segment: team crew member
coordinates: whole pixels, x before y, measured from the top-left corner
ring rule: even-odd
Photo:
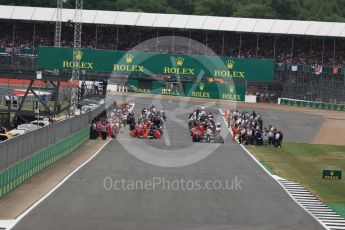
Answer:
[[[149,108],[142,107],[141,114],[137,120],[137,123],[136,121],[133,113],[130,113],[127,118],[127,124],[129,124],[130,128],[130,136],[132,137],[136,137],[146,139],[156,139],[160,138],[163,131],[164,120],[166,117],[164,112],[162,111],[157,110],[155,106],[152,106]]]
[[[230,116],[232,127],[233,138],[237,138],[240,143],[254,145],[252,144],[260,145],[258,146],[269,144],[267,145],[272,145],[277,148],[282,148],[283,135],[282,131],[277,129],[271,125],[267,129],[266,127],[262,128],[263,126],[263,121],[261,115],[256,113],[254,110],[252,113],[244,112],[240,112],[235,110],[230,112]]]
[[[116,138],[119,133],[122,132],[121,127],[122,129],[123,116],[130,113],[129,107],[128,103],[124,103],[121,109],[117,108],[111,111],[107,111],[107,113],[106,117],[103,117],[97,121],[93,120],[90,126],[90,139],[97,139],[100,135],[104,141],[108,135],[110,138]]]
[[[220,124],[215,122],[213,119],[213,114],[205,111],[205,107],[199,107],[193,111],[189,116],[189,121],[188,126],[191,132],[191,134],[193,142],[199,142],[202,140],[206,140],[206,142],[211,142],[212,139],[216,143],[224,143],[223,139],[217,129],[218,128],[220,128]]]
[[[90,139],[97,139],[98,137],[98,131],[97,124],[95,120],[93,120],[91,125],[90,128]]]
[[[107,136],[107,125],[104,121],[101,125],[101,129],[100,127],[101,132],[102,140],[106,140]]]
[[[94,81],[93,88],[94,86],[94,94],[99,95],[99,82],[98,81]]]

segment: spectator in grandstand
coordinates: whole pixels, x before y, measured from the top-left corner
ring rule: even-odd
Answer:
[[[341,82],[338,78],[343,73],[342,69],[345,63],[345,45],[344,38],[332,38],[311,36],[277,35],[246,33],[239,34],[234,32],[222,32],[218,33],[209,31],[187,31],[180,35],[199,42],[203,45],[191,43],[191,47],[181,47],[175,34],[175,42],[162,42],[162,38],[155,39],[158,31],[159,36],[173,36],[172,30],[163,28],[148,30],[137,27],[95,25],[87,24],[83,30],[82,48],[92,48],[130,51],[134,46],[137,51],[172,53],[178,53],[196,55],[219,55],[229,57],[234,57],[274,59],[277,64],[282,69],[276,68],[273,87],[278,87],[282,84],[283,90],[276,91],[280,97],[295,97],[295,99],[303,99],[305,92],[310,90],[311,100],[316,100],[319,96],[321,101],[329,103],[332,96],[337,98],[337,103],[344,104],[343,90],[334,80]],[[2,20],[2,28],[0,32],[0,65],[14,65],[35,67],[36,63],[36,56],[29,54],[40,46],[49,46],[54,44],[54,25],[49,23],[25,22],[19,20],[15,21],[15,30],[13,20]],[[66,23],[62,29],[61,47],[73,47],[73,28],[70,23]],[[271,97],[272,90],[267,87],[265,91],[258,89],[252,92],[259,92],[259,101],[278,101],[276,96]],[[310,67],[313,63],[323,67],[322,74],[318,75],[312,74]],[[319,84],[330,87],[323,87],[324,91],[318,89]],[[334,91],[331,96],[323,92]],[[153,38],[152,42],[143,42]],[[292,70],[292,66],[296,66],[297,70]],[[302,68],[299,64],[308,65]],[[302,91],[298,86],[304,87]],[[332,67],[336,67],[336,69],[332,71]],[[108,34],[117,35],[115,37]],[[311,74],[307,75],[308,70]],[[221,41],[223,36],[225,40]],[[211,52],[210,49],[216,53]]]
[[[344,65],[345,59],[344,51],[345,43],[340,40],[335,43],[335,50],[334,47],[334,39],[326,39],[323,50],[322,38],[309,37],[307,36],[299,38],[294,37],[293,46],[291,41],[292,37],[287,35],[281,36],[260,35],[260,39],[258,41],[256,34],[241,34],[241,43],[238,34],[231,32],[225,32],[225,38],[234,42],[222,42],[218,40],[219,34],[211,35],[208,31],[202,32],[193,32],[191,38],[206,45],[218,55],[233,57],[258,58],[275,58],[278,63],[301,64],[306,64],[310,65],[316,63],[326,65]],[[95,25],[87,25],[83,30],[83,39],[82,46],[85,48],[128,50],[134,47],[139,51],[156,51],[165,53],[170,52],[189,54],[205,54],[206,49],[195,45],[195,47],[177,49],[177,47],[163,46],[159,42],[156,49],[156,45],[143,44],[143,41],[156,37],[156,30],[143,31],[141,28],[131,27],[103,27],[98,24],[97,37],[95,31]],[[12,35],[13,31],[13,23],[9,21],[2,21],[3,27],[0,33],[0,47],[21,49],[26,48],[36,48],[39,46],[46,46],[53,45],[54,41],[54,36],[50,32],[54,29],[52,24],[37,24],[35,30],[35,36],[32,36],[33,32],[33,24],[29,25],[20,21],[16,21],[15,36],[13,41]],[[72,28],[68,25],[64,25],[63,30],[62,39],[61,43],[62,47],[73,47],[73,36]],[[109,30],[115,34],[117,29],[119,30],[117,39],[109,35]],[[173,35],[162,29],[160,30],[166,35]],[[7,51],[12,54],[12,49]],[[183,36],[188,37],[189,33]],[[206,40],[206,34],[208,34],[208,38]],[[207,52],[208,56],[212,53]],[[275,44],[275,49],[272,45]]]

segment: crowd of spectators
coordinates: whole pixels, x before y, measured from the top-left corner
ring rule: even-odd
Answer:
[[[321,64],[325,66],[330,66],[337,65],[341,67],[345,64],[345,43],[343,39],[300,36],[274,35],[264,34],[242,33],[215,31],[181,30],[132,27],[124,26],[89,25],[83,25],[82,46],[86,48],[108,49],[115,50],[128,50],[134,48],[135,50],[167,53],[168,52],[188,54],[198,54],[217,55],[233,57],[258,58],[274,58],[278,63],[299,64],[304,64],[308,65],[317,64]],[[31,48],[41,46],[49,46],[54,45],[54,23],[37,23],[16,21],[14,28],[13,21],[0,21],[0,47]],[[74,31],[73,24],[69,23],[63,23],[62,30],[61,46],[66,47],[73,47],[73,37]],[[196,42],[183,42],[181,37],[198,41]],[[203,47],[206,43],[208,48]],[[144,42],[151,39],[151,42]],[[171,36],[165,38],[162,36]]]
[[[236,110],[232,111],[226,111],[226,118],[228,123],[228,127],[231,127],[232,134],[234,139],[236,139],[239,143],[247,145],[256,145],[260,146],[265,145],[272,145],[277,148],[281,148],[283,139],[283,132],[270,124],[267,128],[263,126],[263,121],[262,116],[254,111],[251,113],[245,111],[241,112]]]

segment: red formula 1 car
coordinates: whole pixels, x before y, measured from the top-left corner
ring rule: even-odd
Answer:
[[[134,137],[146,139],[160,139],[162,133],[159,127],[158,129],[155,125],[147,123],[143,123],[145,124],[139,124],[135,125],[133,129],[130,132],[130,136],[134,138]]]

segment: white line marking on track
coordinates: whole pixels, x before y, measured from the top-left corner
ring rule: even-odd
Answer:
[[[329,230],[337,229],[339,228],[333,228],[329,227],[331,223],[324,223],[323,220],[325,218],[337,218],[337,220],[345,220],[344,218],[337,214],[331,209],[326,206],[326,208],[331,212],[317,212],[309,210],[310,206],[315,205],[319,206],[324,204],[318,199],[310,193],[305,187],[298,183],[289,181],[280,177],[276,175],[272,175],[249,151],[240,143],[241,148],[264,170],[267,174],[277,182],[294,201],[296,203],[325,228]],[[309,192],[305,194],[297,193],[295,192],[298,191]],[[223,116],[223,119],[227,127],[227,122]],[[228,126],[228,129],[233,136],[232,131]],[[224,115],[221,109],[219,109],[220,113]],[[341,227],[339,229],[345,229]],[[308,206],[309,208],[305,207]]]
[[[163,135],[166,146],[171,146],[170,138],[168,132],[165,122],[164,121],[163,128],[164,126],[163,131]]]
[[[7,229],[14,225],[16,220],[0,220],[0,229]]]
[[[344,223],[345,225],[345,221],[343,220],[324,220],[325,223],[329,222],[334,223]]]
[[[76,169],[69,174],[60,182],[55,186],[44,196],[35,203],[20,215],[14,220],[10,220],[13,222],[8,222],[9,224],[6,229],[10,230],[11,229],[21,220],[28,214],[36,207],[46,199],[63,184],[72,176],[84,166],[88,163],[99,154],[102,150],[111,140],[112,139],[108,139],[94,155],[93,155],[86,161]]]

